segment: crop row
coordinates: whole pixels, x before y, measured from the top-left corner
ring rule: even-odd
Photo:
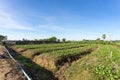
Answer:
[[[87,45],[71,45],[69,46],[61,46],[53,47],[53,46],[45,48],[43,47],[35,49],[26,50],[25,48],[21,48],[22,46],[18,48],[17,46],[17,48],[15,47],[12,48],[15,49],[17,52],[24,53],[24,55],[30,58],[31,58],[42,53],[48,52],[52,52],[62,50],[72,49],[73,47],[73,49],[76,48],[83,47]]]
[[[15,47],[19,48],[20,47],[27,49],[34,49],[43,48],[47,48],[60,47],[70,46],[81,45],[86,45],[84,44],[72,43],[58,43],[56,44],[38,44],[26,45],[16,45]]]
[[[44,67],[50,70],[54,70],[53,71],[57,69],[58,67],[59,66],[65,63],[66,62],[70,61],[76,58],[78,58],[82,55],[88,54],[89,53],[95,48],[97,47],[94,45],[93,46],[89,46],[76,48],[68,49],[64,50],[60,50],[51,52],[47,52],[35,57],[33,60],[33,61],[39,65]]]
[[[42,54],[45,55],[43,54],[48,55],[50,56],[50,55],[58,57],[70,55],[74,55],[78,54],[83,51],[85,51],[92,48],[96,47],[96,45],[92,46],[86,46],[82,47],[78,46],[74,48],[70,48],[68,47],[67,49],[54,51],[45,53]]]

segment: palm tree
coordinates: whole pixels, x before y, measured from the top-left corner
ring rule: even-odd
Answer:
[[[104,41],[104,46],[105,44],[106,34],[103,34],[102,37]]]
[[[103,34],[102,37],[104,40],[104,42],[106,38],[106,34]]]

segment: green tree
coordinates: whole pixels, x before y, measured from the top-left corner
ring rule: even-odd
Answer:
[[[26,41],[25,37],[24,39],[23,37],[22,41]]]
[[[64,38],[63,37],[62,42],[65,42],[67,40]]]
[[[103,34],[102,37],[104,41],[103,44],[104,42],[104,46],[105,44],[106,34]]]
[[[0,35],[0,44],[1,44],[5,43],[2,41],[7,39],[7,36]]]
[[[57,42],[60,42],[60,39],[58,39]]]
[[[58,41],[57,40],[57,38],[56,37],[53,37],[49,38],[49,41],[54,42]]]
[[[40,41],[38,39],[34,39],[34,41]]]
[[[98,41],[100,41],[100,38],[95,39]]]
[[[0,36],[0,42],[5,39],[5,36],[1,35]]]

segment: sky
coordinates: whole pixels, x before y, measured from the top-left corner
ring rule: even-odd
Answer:
[[[108,40],[111,39],[116,40],[120,39],[120,0],[0,0],[0,34],[3,35],[7,35],[9,40],[22,40],[23,38],[32,40],[33,39],[40,39],[47,38],[52,36],[56,36],[58,38],[65,38],[68,40],[73,40],[92,39],[101,38],[102,34],[106,34]]]

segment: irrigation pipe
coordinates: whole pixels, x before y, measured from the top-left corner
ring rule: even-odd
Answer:
[[[19,65],[19,69],[21,70],[28,80],[32,80],[25,71],[22,67],[22,66]],[[4,47],[6,50],[11,59],[15,62],[16,62],[16,61],[10,53],[8,49],[4,46]]]
[[[4,47],[6,50],[11,59],[15,62],[17,61],[12,57],[12,56],[6,47],[4,45]]]

